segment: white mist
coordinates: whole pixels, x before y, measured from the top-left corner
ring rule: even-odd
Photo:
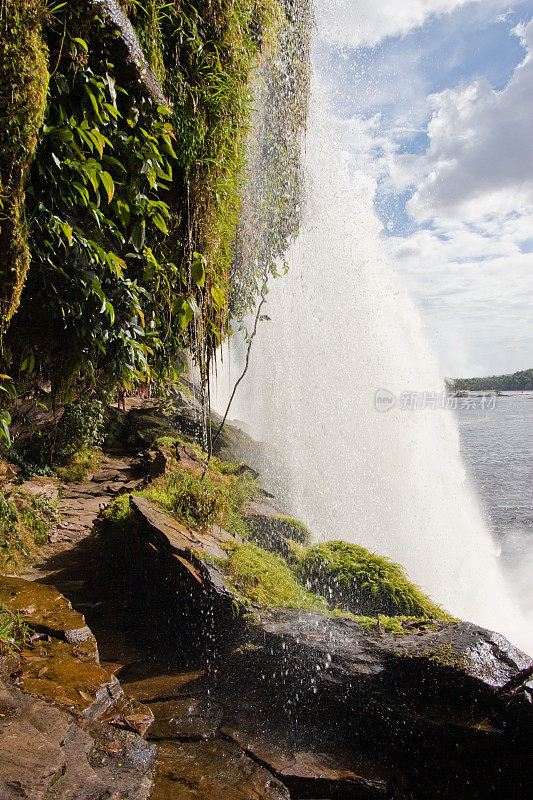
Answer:
[[[433,392],[442,396],[444,385],[423,333],[418,313],[392,273],[379,238],[380,227],[364,187],[354,186],[321,107],[320,90],[314,85],[304,156],[306,176],[306,202],[300,235],[287,255],[289,272],[271,283],[266,312],[271,320],[262,322],[253,344],[251,364],[228,416],[243,422],[266,447],[265,463],[259,465],[265,485],[286,509],[307,523],[317,539],[341,539],[359,544],[404,564],[410,577],[451,613],[501,632],[522,648],[533,652],[533,638],[508,593],[498,562],[498,555],[478,503],[467,482],[460,454],[458,428],[452,412],[438,409],[404,410],[398,406],[382,414],[375,409],[375,392],[385,389],[398,398],[405,392]],[[221,410],[243,362],[244,345],[236,341],[232,346],[229,375],[228,361],[219,379],[215,404]]]

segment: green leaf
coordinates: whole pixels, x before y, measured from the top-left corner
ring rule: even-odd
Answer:
[[[166,222],[160,214],[156,214],[152,217],[152,221],[161,232],[166,235],[168,234],[168,228]]]
[[[113,305],[108,301],[106,299],[105,305],[105,309],[109,316],[110,320],[110,324],[113,325],[115,321],[115,313]]]
[[[87,52],[88,52],[88,45],[86,41],[81,38],[77,37],[73,38],[72,37],[72,41],[78,44]]]
[[[35,357],[33,353],[24,359],[21,365],[21,371],[27,371],[31,374],[35,366]]]
[[[196,301],[193,297],[189,297],[191,298],[188,298],[187,303],[193,314],[196,317],[200,315],[200,310]]]
[[[139,110],[133,106],[129,111],[127,117],[127,123],[131,128],[135,127],[138,121],[139,117]]]
[[[67,223],[62,222],[61,221],[60,226],[67,239],[69,245],[71,245],[72,241],[72,227]]]
[[[192,279],[198,286],[203,287],[205,284],[205,264],[206,260],[205,257],[200,254],[195,252],[193,255],[193,258],[191,266],[191,275]]]
[[[8,446],[11,444],[11,440],[9,428],[10,419],[7,419],[8,415],[7,412],[3,411],[0,418],[0,433],[5,440]]]
[[[211,294],[214,302],[217,307],[222,308],[224,307],[226,302],[225,297],[223,290],[216,286],[212,286],[211,289]]]
[[[108,203],[110,203],[114,196],[115,189],[115,185],[112,176],[106,171],[100,172],[100,180],[105,189],[107,193]]]
[[[137,252],[141,250],[144,244],[145,240],[146,225],[144,220],[138,220],[133,227],[131,236],[131,240],[134,247]]]

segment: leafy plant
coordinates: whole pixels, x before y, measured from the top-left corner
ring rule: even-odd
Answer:
[[[6,569],[15,570],[34,555],[36,548],[45,543],[47,532],[50,526],[58,518],[57,507],[45,494],[32,494],[19,487],[15,487],[8,493],[0,492],[0,569]]]
[[[24,621],[20,613],[11,611],[0,604],[0,656],[10,656],[15,655],[20,652],[30,637],[30,630]]]
[[[215,523],[232,534],[246,535],[247,531],[243,519],[244,508],[257,492],[257,484],[248,474],[237,475],[224,473],[212,466],[204,476],[202,469],[186,470],[178,465],[173,472],[154,481],[148,489],[143,491],[143,495],[156,502],[182,522],[202,530],[206,530]]]

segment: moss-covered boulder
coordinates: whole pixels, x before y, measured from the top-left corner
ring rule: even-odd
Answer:
[[[360,546],[342,541],[331,541],[312,546],[303,555],[297,568],[298,574],[309,590],[325,596],[333,605],[357,615],[372,615],[383,614],[391,616],[402,615],[424,618],[451,619],[444,610],[423,593],[420,588],[410,582],[403,567],[387,558],[373,553]]]
[[[264,549],[278,553],[285,558],[289,557],[293,549],[292,544],[309,546],[311,539],[311,534],[306,525],[294,517],[281,513],[268,502],[255,500],[246,509],[245,521],[251,538]]]

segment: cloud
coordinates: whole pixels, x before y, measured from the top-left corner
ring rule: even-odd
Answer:
[[[515,30],[527,48],[526,56],[503,91],[494,91],[487,81],[481,79],[468,86],[444,91],[429,98],[434,111],[428,127],[429,147],[424,157],[407,156],[398,158],[393,176],[397,184],[416,182],[418,186],[407,208],[416,220],[423,221],[436,216],[487,217],[520,211],[533,202],[533,149],[532,142],[533,120],[533,21]]]
[[[502,91],[496,91],[483,79],[429,96],[428,100],[432,115],[426,130],[429,144],[424,154],[399,155],[384,146],[381,173],[391,192],[410,189],[413,195],[405,207],[419,227],[411,235],[390,237],[387,242],[391,257],[420,305],[427,330],[439,353],[443,371],[449,375],[490,374],[530,367],[532,346],[533,248],[533,104],[533,21],[514,29],[527,53]]]
[[[401,36],[422,25],[430,18],[443,13],[448,13],[468,4],[480,2],[487,3],[487,0],[356,0],[323,0],[317,4],[316,12],[321,35],[330,41],[354,47],[375,45],[387,37]],[[496,4],[500,7],[508,5],[508,1]]]
[[[322,47],[329,79],[337,83],[340,100],[335,99],[335,123],[340,138],[349,155],[348,163],[356,187],[363,187],[379,209],[384,227],[394,234],[382,236],[390,258],[418,303],[427,332],[439,357],[444,375],[501,374],[530,366],[533,341],[531,302],[533,295],[533,93],[533,22],[516,26],[509,39],[509,24],[497,19],[497,11],[505,10],[510,3],[491,0],[464,2],[382,2],[371,4],[365,0],[356,6],[366,28],[348,10],[348,3],[333,2],[344,43],[372,43],[393,35],[400,36],[437,14],[456,9],[458,13],[434,20],[435,24],[408,38],[395,39],[358,53],[345,49],[343,59],[333,60],[334,48]],[[513,7],[525,10],[525,3],[515,2]]]
[[[531,343],[533,282],[532,255],[521,252],[514,232],[510,229],[499,237],[487,238],[467,224],[457,223],[453,229],[420,230],[408,237],[392,237],[387,240],[391,257],[421,309],[427,332],[439,355],[443,372],[448,375],[476,375],[504,373],[528,367],[531,363]],[[533,229],[533,213],[520,219],[522,233]]]

